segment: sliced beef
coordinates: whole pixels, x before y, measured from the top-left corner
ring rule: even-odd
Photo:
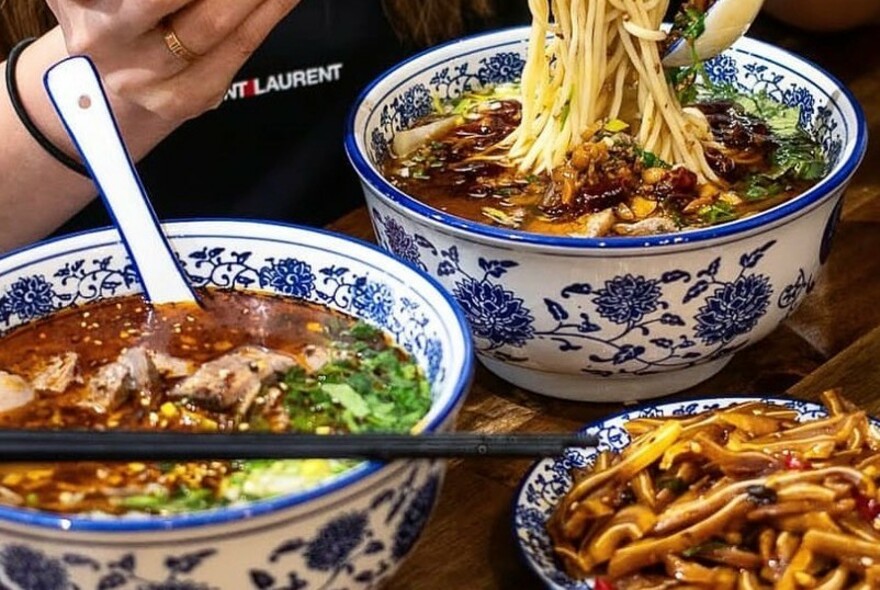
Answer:
[[[156,369],[161,376],[170,379],[176,379],[190,376],[196,371],[196,362],[171,356],[154,350],[149,350],[148,353]]]
[[[245,414],[263,386],[276,382],[280,374],[285,372],[295,365],[295,361],[291,357],[259,347],[245,346],[204,364],[191,376],[178,383],[169,393],[169,397],[185,397],[212,410],[225,410],[233,408],[240,414]]]
[[[303,356],[307,370],[311,373],[317,372],[319,370],[331,360],[331,351],[326,347],[311,345],[305,347]]]
[[[78,379],[78,355],[73,352],[66,352],[64,354],[52,357],[47,363],[45,367],[35,375],[32,381],[33,386],[36,390],[60,394],[67,390],[71,383]]]
[[[25,379],[20,376],[2,371],[0,371],[0,412],[6,412],[24,406],[35,398],[35,391],[31,384]]]
[[[615,232],[621,235],[628,236],[645,236],[666,233],[674,233],[678,228],[673,220],[665,217],[652,217],[630,224],[618,224],[614,226]]]
[[[87,390],[87,398],[84,404],[98,412],[102,413],[111,411],[126,401],[135,392],[150,392],[159,385],[159,374],[147,351],[143,346],[124,350],[119,356],[116,361],[100,368],[93,377],[89,380]]]

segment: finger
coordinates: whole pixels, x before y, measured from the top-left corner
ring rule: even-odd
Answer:
[[[197,0],[173,15],[167,22],[187,49],[198,55],[206,54],[219,45],[232,34],[263,4],[270,0]]]
[[[122,2],[110,0],[47,0],[50,8],[64,32],[69,51],[77,53],[92,53],[111,42],[130,41],[156,28],[159,22],[197,0],[140,0],[136,2]]]
[[[154,13],[154,17],[162,16],[161,20],[138,40],[136,54],[142,57],[141,63],[156,65],[151,71],[165,78],[169,78],[186,68],[192,60],[210,51],[236,30],[254,9],[266,0],[238,0],[234,2],[227,0],[164,0],[168,9],[173,1],[183,6],[179,11],[171,15],[163,14],[165,10]],[[173,43],[181,44],[182,48],[175,53]]]
[[[134,9],[140,11],[140,15],[143,19],[154,27],[163,20],[174,14],[186,9],[188,6],[198,2],[200,0],[141,0],[137,2],[120,2],[116,0],[112,3],[117,6],[129,5],[133,4],[138,7]],[[234,0],[228,3],[235,3]]]
[[[190,66],[190,63],[174,55],[168,46],[162,32],[156,29],[126,44],[123,52],[117,47],[118,55],[109,55],[97,65],[106,85],[115,94],[121,96],[135,96],[141,94],[144,89],[150,88],[163,80],[168,80],[174,77]],[[136,67],[132,67],[132,56],[136,56]]]
[[[300,0],[264,0],[246,18],[240,25],[209,53],[200,58],[179,74],[164,82],[147,99],[146,108],[166,118],[177,119],[191,118],[218,105],[227,91],[233,76],[265,39],[274,27],[298,4]]]
[[[292,11],[301,0],[263,0],[259,5],[241,24],[238,28],[234,31],[204,59],[200,60],[193,65],[194,69],[193,75],[197,78],[202,75],[207,75],[212,71],[229,71],[234,74],[262,43],[277,24]]]
[[[224,39],[234,32],[258,5],[268,0],[241,0],[231,3],[226,0],[207,0],[198,0],[188,4],[184,9],[168,18],[137,40],[135,53],[141,57],[141,63],[153,65],[147,73],[158,75],[167,79],[189,66],[190,62],[222,43]],[[138,76],[127,75],[124,81],[136,88],[138,83]],[[175,42],[183,46],[176,51],[172,46]]]

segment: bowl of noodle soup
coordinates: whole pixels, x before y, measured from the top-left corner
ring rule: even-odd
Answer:
[[[799,161],[797,170],[810,182],[760,180],[734,185],[719,176],[711,128],[700,126],[714,114],[681,107],[675,85],[665,76],[645,73],[659,67],[659,18],[648,14],[649,21],[612,32],[597,28],[591,48],[583,37],[568,68],[579,73],[567,77],[550,67],[573,41],[538,17],[537,25],[474,36],[431,49],[385,72],[366,88],[350,112],[345,150],[360,178],[378,242],[398,257],[436,277],[454,296],[468,317],[479,360],[491,371],[518,386],[546,395],[584,401],[620,401],[656,397],[685,389],[719,372],[737,351],[769,334],[811,291],[828,256],[845,188],[865,154],[867,133],[863,112],[849,91],[826,71],[786,51],[748,37],[701,66],[710,85],[731,91],[724,101],[751,100],[777,108],[816,162]],[[600,154],[599,165],[620,150],[636,163],[636,197],[619,205],[615,185],[598,196],[566,193],[565,174],[587,175],[571,163],[583,151]],[[711,195],[693,214],[685,207],[641,218],[637,214],[646,177],[657,172],[676,192],[675,174],[685,175],[693,203]],[[463,113],[452,133],[486,140],[458,176],[445,176],[443,127]],[[467,183],[474,216],[455,203],[465,200],[438,190],[414,197],[416,180],[434,178],[444,190]],[[437,126],[407,161],[399,156],[410,128],[424,128]],[[583,206],[549,230],[547,199]],[[761,146],[752,143],[743,153],[722,152],[744,170]],[[497,168],[514,179],[499,190],[493,179]],[[579,5],[590,12],[615,5],[591,0]],[[635,215],[638,223],[624,222],[621,211]],[[488,95],[487,105],[463,111]],[[539,207],[518,206],[537,198]],[[507,116],[509,125],[493,136]],[[518,100],[513,116],[505,109]],[[602,80],[590,72],[606,72]]]
[[[318,404],[292,403],[312,385],[333,394],[320,405],[324,412],[339,412],[355,433],[368,423],[378,431],[419,432],[452,429],[472,376],[472,356],[466,323],[449,296],[432,280],[372,246],[325,232],[270,222],[223,220],[193,220],[164,223],[164,230],[204,307],[172,303],[150,305],[144,300],[136,272],[116,229],[95,230],[40,243],[0,257],[0,417],[7,428],[63,428],[179,432],[264,432],[271,437],[268,408],[277,400],[292,409],[275,425],[289,432],[341,433],[341,425],[324,422]],[[447,463],[433,460],[358,461],[315,458],[305,460],[61,462],[4,462],[0,471],[0,587],[21,590],[54,590],[127,588],[192,590],[262,588],[374,588],[390,577],[416,543],[439,495]],[[219,398],[175,397],[172,388],[210,375],[218,378],[205,392],[249,391],[242,404],[223,408]],[[322,353],[313,370],[298,366],[283,341],[335,333],[339,327],[355,338],[343,349],[344,336],[334,336],[330,347],[306,344],[302,354]],[[410,428],[390,427],[384,418],[403,415],[418,421]],[[62,371],[55,362],[61,352],[74,371]],[[112,401],[103,397],[119,374]],[[361,411],[344,407],[360,396]],[[382,402],[375,396],[384,391],[395,399]],[[408,400],[422,408],[410,414]]]

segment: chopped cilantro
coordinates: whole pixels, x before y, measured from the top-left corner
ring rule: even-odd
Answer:
[[[760,200],[777,195],[784,190],[784,186],[763,174],[754,174],[747,177],[740,192],[748,199],[751,200]]]
[[[696,101],[698,94],[698,81],[702,81],[703,85],[709,87],[713,85],[705,70],[704,64],[697,53],[695,42],[705,31],[705,23],[706,13],[693,6],[686,5],[675,14],[671,34],[673,38],[681,38],[688,43],[691,56],[691,64],[687,66],[668,69],[666,73],[669,80],[676,93],[681,104],[688,105]]]
[[[700,66],[694,65],[667,69],[666,74],[669,81],[676,93],[679,101],[683,105],[687,105],[692,104],[697,101],[699,93],[698,87],[696,83],[698,74],[700,70]]]
[[[711,225],[729,221],[736,219],[737,215],[733,206],[727,202],[721,201],[717,201],[711,205],[707,205],[699,209],[698,214],[703,221]]]
[[[431,403],[430,386],[413,360],[404,358],[397,349],[376,342],[376,338],[385,338],[378,330],[364,323],[358,323],[346,332],[332,351],[331,360],[312,375],[298,368],[291,369],[285,376],[285,401],[293,430],[312,432],[321,426],[336,431],[362,432],[373,431],[407,431],[427,413]]]
[[[739,105],[745,113],[763,121],[770,130],[777,146],[771,157],[772,169],[764,175],[768,184],[784,177],[799,180],[818,180],[826,174],[828,166],[820,145],[805,131],[800,127],[800,107],[782,104],[765,92],[744,93],[729,84],[716,86],[712,88],[700,88],[699,102],[729,100]]]
[[[637,156],[641,158],[642,164],[647,168],[652,168],[656,167],[665,168],[671,168],[671,166],[657,155],[638,146],[635,146],[634,149]]]
[[[827,170],[827,163],[821,148],[818,144],[807,137],[805,133],[800,132],[800,134],[780,143],[779,147],[775,150],[772,159],[774,169],[773,173],[778,177],[786,175],[802,180],[817,180],[824,176]]]
[[[364,341],[373,339],[382,336],[382,330],[362,321],[357,321],[347,332],[355,339]]]
[[[675,21],[676,26],[681,26],[681,34],[683,38],[692,43],[705,32],[705,23],[706,13],[694,7],[689,6],[682,12],[677,15]]]

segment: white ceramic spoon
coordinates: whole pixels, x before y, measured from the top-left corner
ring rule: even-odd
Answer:
[[[147,299],[154,303],[198,301],[163,232],[122,139],[95,66],[88,57],[76,56],[64,60],[50,68],[45,75],[44,84],[57,111],[91,175],[120,234],[124,245],[140,278]]]
[[[745,34],[760,11],[764,0],[717,0],[707,11],[705,17],[705,30],[696,40],[694,45],[698,56],[704,60],[709,59],[722,52],[729,47]],[[678,39],[669,49],[663,58],[663,65],[667,67],[682,67],[692,64],[692,55],[686,39]]]

